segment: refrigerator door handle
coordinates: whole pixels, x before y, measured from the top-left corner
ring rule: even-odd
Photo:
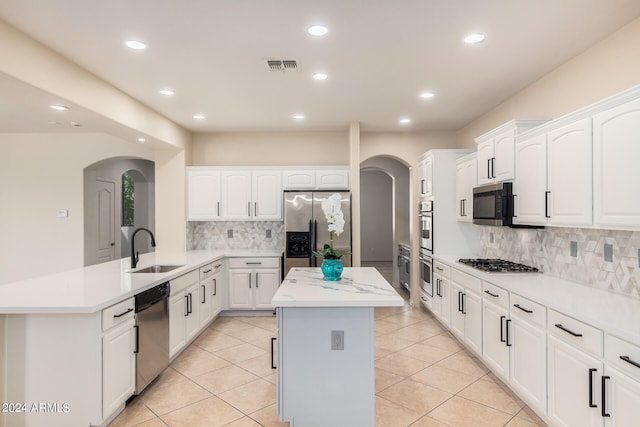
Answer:
[[[313,267],[312,262],[314,247],[314,241],[315,237],[313,233],[313,220],[309,219],[309,237],[310,235],[309,242],[309,267]]]
[[[314,251],[317,251],[317,220],[314,220],[314,238],[313,245]],[[313,257],[314,261],[314,267],[317,267],[317,257]]]

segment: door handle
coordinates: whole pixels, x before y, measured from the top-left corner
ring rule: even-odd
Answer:
[[[506,340],[504,338],[504,333],[503,322],[506,318],[506,316],[502,315],[504,316],[500,316],[500,341],[502,342],[506,342]]]
[[[593,373],[598,371],[594,368],[590,368],[589,371],[589,408],[593,408],[597,407],[597,405],[593,403]]]
[[[545,218],[549,218],[551,217],[549,214],[549,201],[550,191],[545,191]]]
[[[257,216],[258,215],[257,206],[257,202],[254,202],[254,216]]]
[[[602,417],[611,417],[611,413],[607,413],[605,405],[606,405],[606,380],[610,379],[610,376],[602,376],[601,379],[601,413]]]
[[[186,295],[184,296],[185,300],[185,317],[189,315],[189,300],[188,295]]]
[[[201,303],[203,304],[206,303],[206,287],[205,285],[201,285],[202,289],[202,299]]]
[[[509,347],[513,345],[509,342],[509,326],[511,322],[511,319],[506,319],[505,324],[506,329],[505,330],[506,334],[505,338],[506,342],[506,346],[508,346]]]
[[[213,295],[216,296],[217,294],[217,279],[214,278],[214,290]]]
[[[276,369],[274,354],[274,344],[276,340],[276,337],[272,337],[271,340],[271,367],[272,369]]]
[[[255,273],[256,281],[256,289],[259,288],[259,276],[257,272]]]

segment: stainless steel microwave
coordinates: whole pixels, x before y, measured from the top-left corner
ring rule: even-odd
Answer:
[[[508,182],[494,184],[473,188],[473,223],[480,225],[505,226],[511,226],[513,217],[513,204],[512,183]]]

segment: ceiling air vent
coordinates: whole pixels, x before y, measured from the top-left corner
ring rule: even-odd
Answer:
[[[299,71],[299,66],[297,60],[272,59],[266,59],[265,63],[269,71],[274,72],[282,72]]]

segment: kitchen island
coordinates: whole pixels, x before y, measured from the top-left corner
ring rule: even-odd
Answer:
[[[363,268],[353,267],[344,269],[341,280],[336,282],[324,281],[320,268],[292,268],[272,300],[277,312],[278,336],[277,408],[280,419],[297,427],[328,426],[375,426],[374,327],[374,307],[402,306],[405,302],[375,268]]]

